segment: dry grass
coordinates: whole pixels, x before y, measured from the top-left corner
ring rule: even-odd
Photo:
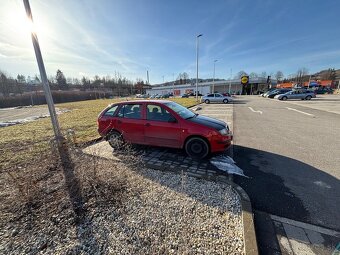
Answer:
[[[133,165],[82,154],[76,148],[69,151],[67,164],[51,154],[47,157],[41,158],[41,165],[31,164],[21,168],[14,177],[1,172],[0,181],[2,188],[0,192],[1,201],[0,210],[0,254],[6,254],[243,254],[243,238],[239,202],[237,196],[230,187],[185,176],[148,170],[141,167],[141,162],[138,156],[127,153],[124,162],[133,162]],[[65,178],[65,170],[75,175],[73,180]],[[29,187],[32,192],[28,193],[21,187]]]
[[[28,160],[32,160],[49,149],[47,141],[49,141],[53,136],[53,131],[49,117],[32,122],[8,127],[0,129],[0,152],[1,156],[0,163],[0,168],[6,169],[18,164],[25,164]],[[73,129],[76,134],[76,142],[80,144],[98,138],[96,119],[98,115],[105,107],[111,103],[112,103],[127,99],[107,99],[93,100],[59,104],[55,107],[72,110],[69,112],[59,115],[59,121],[63,134],[69,129]],[[195,99],[191,98],[177,98],[175,99],[171,99],[187,107],[195,105]],[[31,146],[34,142],[35,146]]]

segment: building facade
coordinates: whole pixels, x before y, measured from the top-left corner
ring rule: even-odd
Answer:
[[[221,81],[209,82],[200,82],[198,85],[198,93],[204,95],[214,92],[225,93],[227,92],[233,94],[245,94],[249,95],[256,94],[266,91],[270,88],[276,86],[276,80],[272,80],[268,85],[267,78],[250,78],[248,84],[244,86],[241,83],[240,79],[225,80]],[[196,89],[196,84],[194,83],[184,84],[180,85],[176,85],[172,83],[167,83],[165,84],[160,84],[152,86],[151,88],[146,90],[146,94],[155,95],[174,94],[175,96],[179,96],[185,94],[195,93]]]

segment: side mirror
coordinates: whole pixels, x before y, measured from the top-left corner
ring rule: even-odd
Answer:
[[[168,121],[170,123],[177,123],[177,119],[175,117],[171,116]]]

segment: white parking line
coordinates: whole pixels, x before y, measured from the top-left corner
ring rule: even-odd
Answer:
[[[301,111],[293,108],[287,107],[285,107],[289,110],[295,111],[309,116],[315,117],[315,115]]]
[[[252,112],[257,113],[263,114],[263,112],[261,111],[255,111],[252,107],[248,107]]]

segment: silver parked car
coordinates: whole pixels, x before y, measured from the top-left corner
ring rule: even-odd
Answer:
[[[281,100],[293,99],[310,100],[312,99],[310,98],[314,98],[316,97],[314,92],[313,91],[303,90],[292,90],[294,91],[290,91],[284,94],[276,95],[274,98]]]
[[[228,103],[232,101],[232,98],[229,96],[225,96],[219,93],[213,93],[202,97],[201,100],[201,102],[203,102],[207,104],[212,103]]]

